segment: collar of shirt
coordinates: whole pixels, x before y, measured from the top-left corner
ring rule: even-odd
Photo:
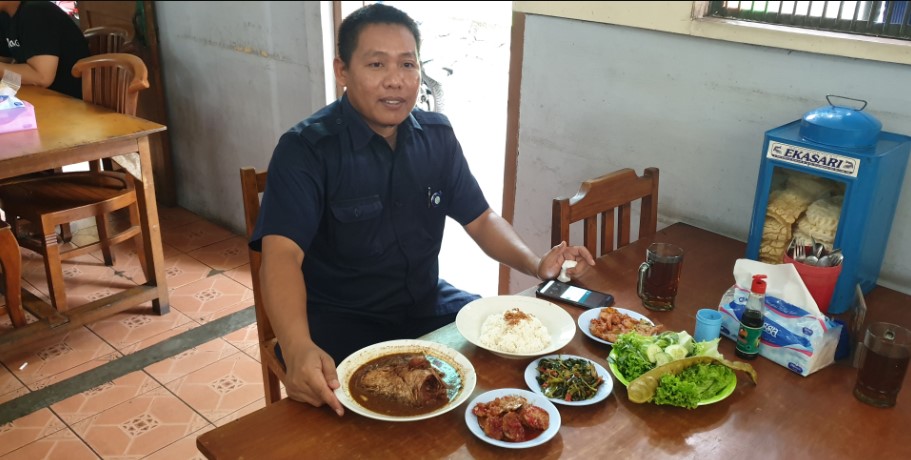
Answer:
[[[360,113],[352,106],[345,92],[341,99],[340,109],[343,122],[349,129],[354,150],[360,150],[366,147],[374,136],[379,136],[368,125]],[[406,138],[404,136],[416,130],[423,130],[423,128],[411,113],[399,126],[397,134],[399,141]]]

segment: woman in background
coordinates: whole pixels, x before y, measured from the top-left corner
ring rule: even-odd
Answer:
[[[82,96],[81,79],[72,76],[72,68],[77,61],[90,55],[88,45],[79,27],[67,13],[50,1],[0,1],[0,58],[5,57],[7,62],[0,62],[0,74],[4,74],[8,71],[15,72],[21,76],[21,84],[39,86],[78,98]]]

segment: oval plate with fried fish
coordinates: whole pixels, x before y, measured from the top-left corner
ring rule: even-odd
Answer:
[[[435,342],[420,340],[393,340],[372,345],[357,351],[343,360],[337,368],[340,385],[335,391],[335,395],[344,406],[351,411],[369,418],[387,421],[400,422],[420,420],[434,417],[450,411],[465,401],[474,391],[477,379],[474,367],[466,357],[457,351],[445,345]],[[359,404],[352,396],[349,386],[349,382],[353,374],[363,365],[379,357],[402,353],[421,353],[435,358],[444,361],[458,372],[461,379],[461,388],[450,400],[446,405],[427,413],[407,416],[394,416],[375,412]]]

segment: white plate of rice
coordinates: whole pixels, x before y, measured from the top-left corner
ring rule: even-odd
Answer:
[[[502,357],[517,359],[541,356],[551,354],[561,349],[570,342],[576,332],[576,325],[571,315],[560,306],[539,298],[523,296],[498,296],[482,298],[471,302],[461,309],[455,321],[458,330],[469,342]]]

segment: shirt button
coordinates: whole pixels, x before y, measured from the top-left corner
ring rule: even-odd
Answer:
[[[344,121],[340,118],[336,119],[336,125],[341,125],[343,122]]]
[[[403,203],[400,201],[395,201],[395,206],[400,208],[403,207]]]
[[[354,213],[355,217],[360,217],[361,213],[361,210],[359,208],[355,208]]]

